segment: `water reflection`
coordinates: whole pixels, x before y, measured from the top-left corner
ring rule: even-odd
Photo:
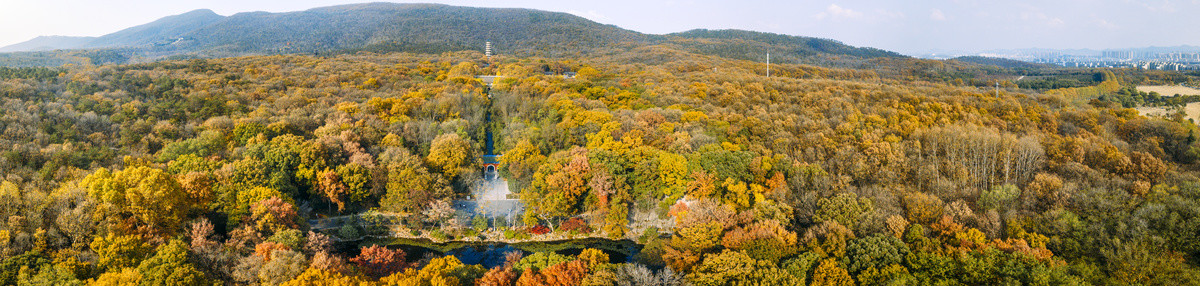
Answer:
[[[592,248],[600,250],[608,255],[611,263],[620,263],[629,262],[641,250],[642,246],[630,240],[613,240],[594,238],[548,242],[530,242],[510,244],[500,243],[469,243],[463,242],[435,243],[422,239],[397,239],[392,242],[391,248],[397,248],[405,251],[411,260],[417,260],[428,255],[440,256],[445,255],[450,255],[454,256],[464,263],[479,265],[490,268],[502,265],[505,259],[505,254],[515,251],[520,251],[526,255],[536,252],[552,252],[564,255],[574,256],[579,254],[583,249]]]

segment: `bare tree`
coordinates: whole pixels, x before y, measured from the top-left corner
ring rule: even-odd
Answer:
[[[628,263],[617,269],[616,278],[617,286],[667,286],[688,285],[683,276],[675,272],[669,267],[665,268],[660,271],[656,272],[643,265],[636,263]]]
[[[440,227],[447,226],[446,222],[454,215],[455,211],[451,206],[448,200],[443,199],[434,202],[422,213],[427,217],[427,222],[436,224]]]
[[[952,126],[932,129],[919,135],[920,143],[919,161],[928,166],[920,169],[924,178],[934,174],[942,174],[957,181],[960,185],[973,187],[973,191],[987,190],[997,183],[1021,183],[1030,179],[1043,164],[1045,152],[1037,138],[1030,136],[1018,138],[1013,134],[976,126]],[[964,197],[971,196],[976,193],[959,193],[951,196]],[[948,194],[938,194],[949,199]]]

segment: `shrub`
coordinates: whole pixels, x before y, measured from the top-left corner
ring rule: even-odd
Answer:
[[[287,245],[291,249],[300,249],[304,244],[305,239],[304,235],[301,231],[293,229],[289,229],[277,232],[267,239],[267,241],[275,242],[280,244]]]
[[[498,216],[493,220],[494,225],[493,227],[497,229],[500,229],[508,227],[508,220],[507,216]]]
[[[429,235],[433,238],[439,240],[443,240],[443,241],[452,239],[452,237],[441,230],[440,229],[436,229],[431,231],[430,230]]]
[[[650,241],[658,238],[660,234],[660,230],[656,227],[653,226],[646,229],[638,239],[639,244],[645,244]]]
[[[584,220],[577,217],[566,220],[560,227],[561,230],[570,232],[572,231],[576,231],[580,233],[591,233],[593,230]]]
[[[507,239],[515,239],[520,240],[529,239],[530,235],[527,231],[521,230],[505,230],[504,233],[504,237]]]
[[[348,224],[342,226],[338,232],[339,236],[346,239],[354,239],[360,237],[360,234],[357,228],[352,225]]]
[[[545,234],[550,232],[550,230],[547,226],[543,225],[538,225],[529,229],[529,232],[533,234],[540,235]]]
[[[487,218],[486,218],[482,215],[477,215],[473,218],[472,223],[472,225],[473,229],[477,232],[482,232],[486,231],[488,227],[488,223]]]
[[[557,264],[574,260],[575,258],[551,252],[537,252],[522,258],[519,262],[514,265],[513,269],[521,271],[530,269],[537,270],[543,270]]]

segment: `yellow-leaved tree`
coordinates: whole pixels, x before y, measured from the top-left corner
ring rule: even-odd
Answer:
[[[467,170],[470,166],[472,155],[472,150],[470,142],[455,133],[448,133],[437,136],[432,142],[429,154],[426,158],[426,162],[436,171],[438,171],[450,178],[456,178]]]
[[[97,209],[116,229],[141,232],[147,234],[166,235],[174,233],[180,226],[193,204],[188,200],[189,196],[176,179],[163,170],[142,166],[137,166],[114,172],[102,168],[84,179],[83,183],[89,194],[101,204]]]
[[[466,265],[456,258],[452,256],[444,256],[446,257],[432,259],[425,267],[418,271],[410,268],[403,272],[394,274],[390,276],[382,278],[380,281],[382,285],[438,286],[449,286],[472,285],[475,280],[483,276],[485,271],[481,266],[475,265]]]

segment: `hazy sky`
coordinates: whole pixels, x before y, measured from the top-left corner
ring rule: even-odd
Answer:
[[[951,0],[785,1],[749,0],[735,1],[641,0],[587,1],[485,0],[479,1],[432,0],[412,2],[433,2],[464,6],[529,8],[572,13],[599,22],[642,32],[659,34],[683,31],[695,28],[733,28],[836,39],[855,46],[869,46],[906,53],[940,50],[972,51],[1008,48],[1089,48],[1095,49],[1157,46],[1200,45],[1200,0],[987,0]],[[269,1],[247,0],[0,0],[0,47],[42,35],[99,36],[167,16],[203,8],[225,15],[251,11],[287,12],[316,7],[369,1],[323,0],[285,0]]]

